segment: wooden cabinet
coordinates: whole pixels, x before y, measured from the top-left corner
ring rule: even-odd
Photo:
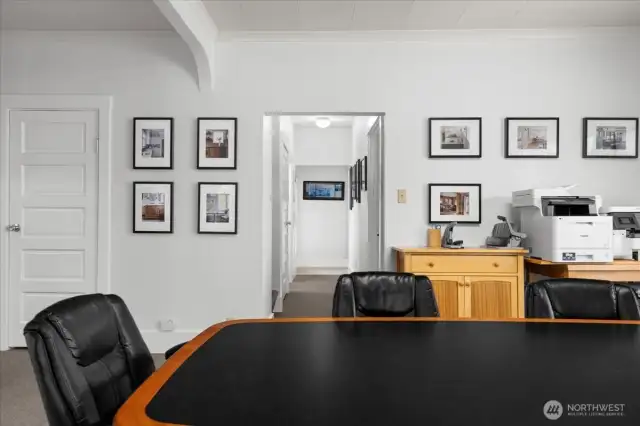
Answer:
[[[523,249],[462,249],[418,248],[412,249],[396,248],[397,268],[399,272],[408,272],[428,276],[432,283],[442,318],[466,318],[489,319],[524,318],[524,256],[527,252]]]

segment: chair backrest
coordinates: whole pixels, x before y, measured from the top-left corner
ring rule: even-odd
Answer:
[[[152,357],[128,309],[120,297],[114,295],[92,294],[70,298],[54,304],[37,314],[35,318],[26,325],[24,331],[30,356],[50,426],[96,426],[110,425],[118,409],[138,386],[152,374],[155,369]]]
[[[640,306],[637,295],[631,287],[607,281],[584,279],[549,279],[539,281],[528,285],[526,298],[527,317],[538,318],[578,319],[629,320],[640,319]]]
[[[439,317],[439,312],[437,303],[430,280],[426,277],[405,273],[373,272],[360,272],[340,276],[335,289],[333,303],[333,317]]]

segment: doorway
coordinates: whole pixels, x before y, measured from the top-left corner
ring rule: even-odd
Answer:
[[[108,291],[110,199],[109,194],[109,159],[111,98],[107,97],[61,96],[2,96],[3,128],[7,129],[2,146],[3,161],[2,242],[3,263],[2,274],[2,349],[25,346],[23,327],[43,308],[64,299],[82,294]]]
[[[382,269],[383,226],[383,133],[384,113],[343,113],[339,114],[295,113],[269,114],[271,148],[268,153],[271,159],[271,167],[265,167],[265,179],[271,182],[272,217],[271,238],[271,289],[275,299],[273,312],[278,316],[330,316],[333,291],[339,274],[357,271],[377,271]]]

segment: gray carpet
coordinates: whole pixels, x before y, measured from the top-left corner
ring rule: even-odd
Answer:
[[[29,358],[26,350],[16,349],[0,353],[0,426],[43,426],[48,425]],[[298,276],[291,285],[291,291],[286,297],[283,304],[283,312],[275,315],[279,317],[324,317],[331,316],[332,297],[337,277],[333,276]],[[163,355],[154,355],[154,360],[159,367],[164,361]]]

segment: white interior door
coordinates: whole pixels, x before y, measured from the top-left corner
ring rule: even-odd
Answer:
[[[5,224],[9,240],[9,346],[15,347],[26,346],[22,332],[25,324],[46,306],[70,296],[97,292],[98,146],[98,112],[87,110],[51,111],[38,110],[16,110],[10,112],[9,127],[9,223]]]
[[[282,243],[280,285],[280,294],[283,298],[289,288],[290,262],[290,234],[291,230],[290,209],[290,180],[289,153],[284,143],[281,150],[282,156],[280,163],[280,174],[281,184],[280,188],[281,200],[281,217],[283,221],[282,232]]]
[[[367,213],[368,226],[367,230],[368,236],[368,268],[373,271],[381,269],[380,217],[381,197],[380,161],[381,159],[381,120],[379,117],[370,130],[368,137],[367,179],[368,215]]]

